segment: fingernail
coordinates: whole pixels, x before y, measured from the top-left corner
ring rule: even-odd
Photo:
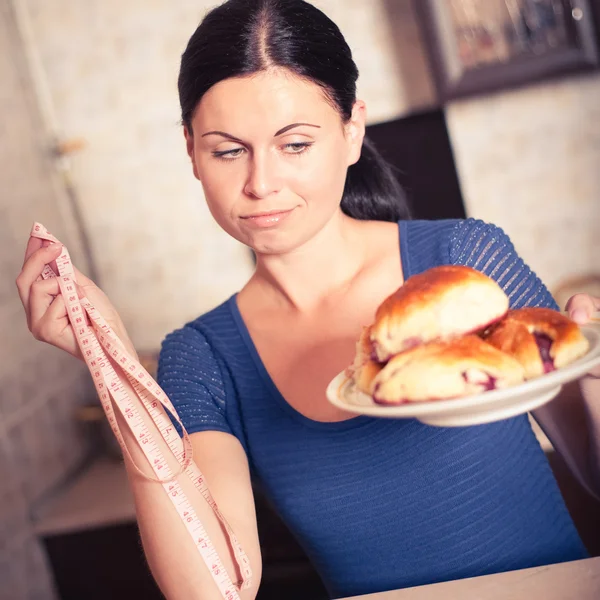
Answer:
[[[573,320],[579,324],[583,324],[587,322],[588,318],[587,314],[584,310],[580,309],[576,309],[572,314],[571,317]]]

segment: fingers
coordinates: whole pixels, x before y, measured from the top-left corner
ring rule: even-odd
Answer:
[[[52,242],[33,237],[30,237],[26,248],[25,255],[24,266],[27,261],[35,252],[41,248],[53,247],[57,246],[62,247],[61,244],[55,244]],[[73,265],[74,272],[78,283],[83,286],[91,285],[95,285],[94,282],[87,277]],[[55,263],[52,261],[51,267],[57,272]],[[57,249],[55,259],[61,254]]]
[[[44,248],[56,245],[55,243],[47,240],[42,240],[42,245]],[[56,274],[59,270],[57,265],[56,260],[53,260],[49,265]],[[60,257],[60,252],[59,255]]]
[[[576,294],[568,300],[566,307],[569,317],[579,324],[584,324],[589,321],[595,311],[600,309],[600,299],[586,294]]]
[[[28,324],[30,328],[41,320],[55,299],[60,293],[59,283],[57,278],[37,281],[32,284],[29,299]]]
[[[30,256],[36,251],[40,249],[43,245],[43,240],[34,237],[30,237],[28,241],[25,253],[24,262],[23,264],[25,264]]]
[[[36,322],[32,329],[32,334],[37,340],[45,342],[60,348],[77,357],[81,358],[79,348],[67,315],[67,309],[62,295],[58,295],[52,303],[40,321]]]
[[[35,250],[24,263],[22,270],[17,278],[16,283],[23,306],[28,313],[29,310],[29,301],[31,286],[40,276],[45,265],[50,263],[59,256],[62,249],[60,243],[55,245]]]
[[[69,324],[68,320],[66,306],[61,294],[54,299],[38,320],[31,319],[31,332],[36,339],[41,341],[52,342],[65,327]]]
[[[76,279],[79,287],[93,286],[96,287],[96,284],[90,279],[82,273],[75,267],[73,266]]]

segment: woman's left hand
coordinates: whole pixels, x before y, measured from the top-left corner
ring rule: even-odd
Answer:
[[[576,294],[568,300],[566,307],[569,317],[580,325],[589,322],[595,312],[600,310],[600,298],[585,294]]]
[[[588,323],[593,317],[595,312],[600,310],[600,298],[585,294],[576,294],[569,299],[566,306],[566,310],[569,317],[577,323],[581,325]],[[594,377],[600,377],[600,366],[591,371],[590,374]]]

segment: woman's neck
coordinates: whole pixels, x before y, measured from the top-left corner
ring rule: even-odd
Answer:
[[[256,271],[249,284],[277,306],[287,305],[290,309],[302,312],[309,312],[324,302],[348,289],[364,267],[367,257],[367,240],[364,234],[366,223],[354,220],[341,213],[336,215],[308,242],[298,249],[284,255],[258,255]]]

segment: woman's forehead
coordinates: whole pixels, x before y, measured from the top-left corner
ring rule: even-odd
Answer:
[[[328,100],[321,86],[296,76],[288,71],[278,69],[256,73],[251,76],[226,79],[213,86],[204,96],[196,109],[193,121],[194,129],[208,127],[212,128],[237,127],[247,129],[250,124],[260,124],[260,128],[269,129],[271,124],[274,132],[289,122],[340,119],[339,115]]]

